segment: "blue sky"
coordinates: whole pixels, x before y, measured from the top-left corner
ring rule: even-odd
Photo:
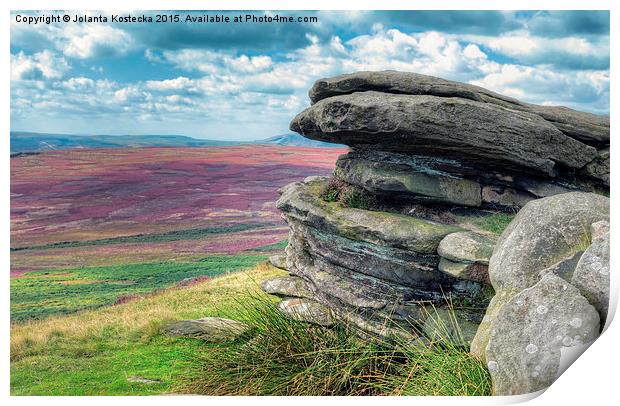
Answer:
[[[475,84],[533,103],[563,105],[599,114],[609,114],[609,13],[593,11],[453,11],[252,12],[257,15],[271,14],[318,17],[318,23],[162,23],[110,23],[111,12],[76,12],[80,15],[107,15],[109,23],[29,25],[16,22],[15,16],[51,14],[47,12],[14,12],[11,20],[11,130],[89,134],[183,134],[200,138],[242,140],[260,139],[288,132],[288,124],[294,115],[309,105],[307,91],[316,79],[354,71],[392,69],[422,73]],[[114,14],[154,16],[157,12],[131,11]],[[233,17],[241,12],[219,12]],[[211,12],[192,12],[193,15],[215,14]],[[183,20],[189,12],[178,11]]]

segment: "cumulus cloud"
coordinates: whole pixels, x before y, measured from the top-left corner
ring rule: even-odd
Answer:
[[[51,79],[56,79],[61,77],[70,69],[70,65],[65,58],[55,55],[51,52],[46,50],[32,55],[26,55],[21,51],[15,55],[11,54],[11,80],[20,81],[18,80]]]
[[[39,24],[35,26],[19,23],[12,17],[11,22],[11,45],[34,53],[43,50],[55,49],[63,53],[64,57],[82,59],[122,56],[134,49],[137,45],[132,35],[120,27],[103,23],[73,24],[75,23]],[[28,15],[39,15],[43,13],[30,11],[28,12],[12,12],[13,16],[17,14]],[[76,14],[92,14],[92,12],[83,12],[77,11]],[[111,13],[101,13],[109,18]]]
[[[95,57],[107,57],[127,54],[126,53],[133,48],[133,39],[129,34],[122,30],[104,25],[88,24],[90,25],[68,25],[62,32],[62,37],[58,39],[60,48],[66,56],[83,59]]]
[[[54,127],[56,131],[76,132],[83,127],[101,126],[96,132],[170,132],[218,138],[260,138],[287,131],[289,119],[308,104],[307,90],[317,78],[360,70],[392,69],[417,72],[475,84],[534,103],[567,105],[579,109],[605,114],[609,112],[609,35],[605,28],[605,13],[588,14],[588,22],[571,28],[564,20],[574,18],[574,14],[519,12],[413,12],[401,14],[389,12],[322,12],[317,12],[321,23],[313,25],[286,25],[238,26],[232,31],[224,25],[170,24],[160,30],[151,30],[139,25],[44,26],[39,32],[50,34],[46,40],[23,26],[11,28],[11,104],[13,123],[24,129],[36,130],[32,123]],[[547,20],[557,30],[550,35],[541,24]],[[44,43],[47,49],[36,48]]]
[[[573,69],[607,69],[609,65],[609,38],[605,37],[593,39],[572,36],[560,38],[553,38],[535,37],[525,31],[504,36],[494,37],[467,36],[463,38],[485,46],[496,53],[510,57],[521,63],[533,65],[543,64],[550,65],[560,69],[564,68]]]

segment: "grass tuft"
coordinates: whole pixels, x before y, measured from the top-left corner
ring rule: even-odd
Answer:
[[[341,324],[328,328],[291,320],[280,313],[272,301],[254,300],[252,309],[240,303],[242,318],[254,327],[255,335],[248,340],[229,345],[211,347],[186,360],[186,367],[192,372],[182,380],[176,389],[180,392],[209,395],[271,395],[294,396],[363,395],[433,395],[456,396],[490,394],[490,380],[485,366],[471,357],[465,348],[449,334],[441,335],[428,347],[413,346],[403,340],[396,339],[367,341],[360,339],[351,327]]]
[[[320,196],[324,201],[331,202],[339,202],[344,207],[368,210],[376,203],[372,195],[363,189],[347,183],[344,181],[335,177],[331,177],[322,187],[320,192]]]
[[[501,235],[502,233],[512,221],[516,215],[515,213],[498,212],[490,212],[489,214],[476,217],[470,216],[457,216],[461,222],[468,222],[472,224],[476,227],[482,230],[490,232],[497,235]]]

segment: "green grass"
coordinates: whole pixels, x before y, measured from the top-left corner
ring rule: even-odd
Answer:
[[[289,320],[278,313],[273,304],[277,299],[262,293],[258,284],[263,280],[287,274],[263,263],[251,271],[228,274],[187,288],[168,290],[141,300],[79,313],[11,325],[11,395],[142,395],[168,393],[228,394],[353,395],[357,394],[412,395],[489,395],[490,381],[485,366],[468,355],[467,348],[455,346],[444,340],[426,349],[409,346],[402,342],[361,341],[347,326],[325,328]],[[198,340],[168,337],[162,333],[162,327],[171,320],[216,316],[245,321],[253,327],[253,333],[232,342],[206,345]],[[129,382],[130,377],[150,379],[157,383]]]
[[[246,341],[199,350],[197,354],[187,360],[187,367],[191,373],[182,377],[175,387],[180,392],[209,395],[274,395],[278,396],[375,395],[432,395],[457,396],[490,394],[490,379],[485,366],[470,356],[467,348],[457,344],[459,338],[451,339],[446,335],[441,336],[428,347],[414,346],[402,339],[378,340],[362,341],[352,328],[341,324],[328,328],[294,321],[283,316],[272,302],[256,300],[251,307],[241,304],[243,311],[239,316],[254,327],[255,335]]]
[[[487,215],[472,217],[474,216],[457,216],[461,222],[468,222],[481,229],[497,235],[500,235],[515,217],[516,213],[495,212]]]
[[[261,255],[235,255],[233,256],[209,256],[197,262],[161,262],[67,269],[62,269],[51,271],[26,273],[23,277],[11,279],[11,317],[13,321],[44,318],[51,315],[66,314],[80,310],[91,309],[115,303],[120,298],[144,295],[157,290],[171,286],[180,281],[203,276],[211,277],[251,267],[267,258]]]
[[[270,244],[256,248],[252,249],[252,251],[260,252],[273,251],[283,251],[286,247],[288,244],[288,238],[273,244]]]
[[[39,249],[48,249],[78,247],[100,245],[135,243],[146,243],[169,242],[187,240],[196,240],[201,239],[208,235],[239,232],[268,227],[274,224],[258,224],[240,224],[218,227],[213,227],[194,229],[177,230],[163,233],[143,234],[136,235],[84,241],[66,241],[37,246],[11,248],[11,251],[17,251]]]
[[[262,293],[257,283],[264,279],[281,276],[286,273],[266,265],[261,265],[251,271],[228,274],[182,289],[172,289],[137,301],[61,316],[52,316],[44,320],[37,320],[11,325],[11,395],[145,395],[171,392],[175,382],[188,373],[185,361],[210,347],[198,340],[168,337],[160,329],[168,321],[212,316],[240,318],[238,302],[244,302],[251,306],[256,297],[269,300],[274,299]],[[138,377],[162,382],[158,383],[128,382],[129,377]]]
[[[179,365],[179,360],[190,356],[201,347],[200,342],[188,340],[175,340],[161,336],[146,343],[117,340],[113,337],[94,337],[90,343],[75,344],[72,349],[51,347],[47,354],[28,357],[13,364],[11,370],[11,386],[13,395],[138,395],[157,394],[168,391],[175,378],[182,370]],[[150,379],[153,383],[132,382],[127,379],[134,377]]]

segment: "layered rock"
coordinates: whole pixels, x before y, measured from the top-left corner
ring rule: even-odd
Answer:
[[[467,220],[496,210],[515,211],[537,199],[566,194],[577,203],[574,210],[562,218],[564,228],[587,227],[605,217],[604,197],[589,194],[583,200],[579,191],[609,191],[609,119],[560,107],[534,106],[478,87],[412,73],[392,72],[362,72],[317,81],[310,91],[311,106],[292,119],[291,129],[311,139],[349,145],[351,150],[339,158],[332,179],[312,178],[283,187],[277,206],[291,229],[284,262],[281,257],[270,259],[273,264],[290,272],[292,277],[266,284],[265,291],[285,298],[280,310],[288,314],[292,308],[307,310],[308,321],[325,325],[327,319],[347,322],[370,334],[405,337],[421,344],[443,335],[465,346],[471,341],[487,304],[483,293],[490,282],[498,292],[494,301],[503,304],[544,278],[571,278],[582,254],[572,251],[572,240],[565,240],[566,247],[548,258],[541,253],[534,277],[515,268],[514,277],[524,279],[517,288],[505,288],[500,276],[488,278],[498,237]],[[461,302],[483,304],[481,311],[464,308],[449,309],[446,302]],[[500,238],[498,245],[528,243]],[[582,290],[598,291],[596,286],[583,283]],[[585,258],[579,274],[588,274]],[[457,325],[447,326],[444,320],[455,320]],[[498,315],[487,312],[486,322]],[[534,266],[525,260],[524,268]]]
[[[577,111],[559,106],[540,106],[522,102],[515,99],[488,90],[481,87],[409,72],[384,71],[380,72],[359,72],[318,80],[309,91],[310,100],[314,103],[329,97],[357,92],[374,91],[395,94],[420,95],[430,95],[450,98],[455,97],[500,106],[505,108],[537,114],[566,134],[587,143],[609,144],[610,130],[609,118]]]
[[[362,72],[317,81],[310,92],[313,105],[294,118],[290,128],[309,138],[330,142],[344,143],[352,147],[352,151],[339,160],[336,173],[349,183],[356,184],[374,193],[405,197],[425,202],[478,206],[521,207],[530,200],[575,190],[609,190],[609,118],[560,107],[536,106],[503,96],[479,87],[411,73],[386,71],[382,72]]]
[[[472,297],[479,293],[486,278],[455,277],[438,269],[441,258],[437,251],[439,245],[446,237],[464,230],[457,225],[446,224],[396,213],[365,210],[343,207],[341,203],[324,201],[320,195],[328,179],[315,177],[286,186],[277,204],[290,228],[289,243],[286,249],[287,270],[303,280],[312,295],[297,293],[302,289],[292,286],[300,281],[282,283],[281,279],[265,282],[264,291],[286,297],[311,297],[320,303],[328,305],[336,316],[353,324],[370,333],[392,333],[399,335],[408,334],[414,339],[436,307],[445,306],[445,298]],[[469,319],[479,321],[481,315],[464,313],[463,324]],[[483,258],[475,257],[474,261],[485,262]],[[484,248],[478,257],[484,257]],[[287,285],[286,289],[273,287]],[[387,327],[397,325],[399,329]]]

